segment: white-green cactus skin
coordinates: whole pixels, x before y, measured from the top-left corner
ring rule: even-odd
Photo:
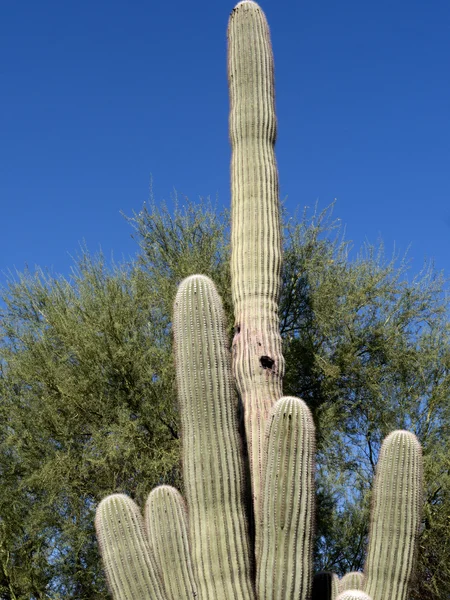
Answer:
[[[375,600],[390,598],[397,600],[406,600],[411,579],[416,556],[422,509],[423,468],[421,447],[416,437],[411,433],[404,431],[394,431],[383,442],[378,460],[373,491],[368,550],[364,573],[364,590]]]
[[[349,574],[341,580],[331,573],[320,573],[312,580],[314,517],[314,467],[315,439],[313,418],[304,401],[281,394],[284,369],[278,319],[281,260],[278,178],[274,152],[276,128],[273,60],[268,26],[263,12],[254,1],[244,0],[233,9],[228,26],[228,74],[230,94],[230,118],[232,206],[232,288],[236,319],[235,338],[230,352],[221,300],[212,281],[203,275],[194,275],[181,282],[174,304],[173,326],[178,395],[181,419],[183,477],[186,497],[170,486],[160,486],[150,493],[143,516],[138,506],[124,494],[111,494],[99,504],[96,517],[96,531],[109,588],[114,600],[269,600],[406,600],[416,552],[421,511],[422,461],[420,445],[413,434],[402,431],[392,432],[382,445],[374,484],[369,545],[364,574]],[[240,436],[239,409],[244,410],[245,436]],[[252,494],[247,494],[249,470]]]
[[[258,554],[257,587],[257,597],[261,599],[306,598],[310,590],[312,573],[311,562],[313,541],[315,429],[311,414],[304,401],[291,397],[283,397],[274,406],[269,416],[266,432],[262,485],[261,524],[259,536],[260,545]]]
[[[232,291],[235,316],[235,334],[233,342],[233,372],[244,409],[245,427],[255,509],[255,519],[258,524],[259,494],[262,471],[262,458],[265,424],[272,406],[282,395],[282,381],[284,366],[279,328],[278,305],[281,282],[281,264],[282,258],[279,204],[278,174],[274,150],[277,126],[275,108],[274,65],[268,25],[263,12],[255,2],[245,1],[238,4],[230,16],[228,30],[228,76],[230,103],[229,132],[232,151],[231,166],[231,194],[232,198],[231,259]]]
[[[221,302],[213,283],[206,277],[197,275],[184,280],[179,287],[174,306],[174,331],[178,394],[182,423],[182,459],[187,503],[189,507],[191,550],[200,598],[235,598],[237,591],[245,597],[252,597],[251,557],[245,501],[244,465],[242,449],[238,431],[238,404],[231,377],[231,358],[227,345],[224,315]]]
[[[156,559],[150,547],[141,513],[138,506],[124,494],[114,494],[102,500],[97,509],[96,516],[96,526],[97,538],[111,593],[115,599],[128,600],[139,598],[146,599],[164,600],[166,596]]]
[[[193,598],[197,596],[197,587],[190,557],[187,508],[184,500],[179,492],[171,486],[161,485],[153,490],[149,495],[144,512],[145,516],[146,532],[148,536],[150,545],[154,552],[158,565],[170,565],[170,569],[160,569],[163,585],[169,597],[183,599]]]
[[[360,590],[354,589],[349,589],[351,590],[346,590],[341,593],[337,596],[336,600],[371,600],[370,596],[369,596],[364,592]]]
[[[364,590],[364,575],[360,572],[354,571],[348,573],[341,578],[339,582],[339,593],[350,590]]]

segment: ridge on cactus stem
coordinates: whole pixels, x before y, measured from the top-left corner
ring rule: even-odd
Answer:
[[[349,590],[360,590],[364,589],[364,577],[363,573],[354,571],[356,572],[350,572],[343,576],[339,582],[339,592],[343,592]]]
[[[382,444],[374,482],[368,549],[364,573],[351,573],[340,579],[328,571],[312,576],[315,509],[315,427],[310,410],[303,400],[282,394],[284,368],[278,315],[282,257],[278,175],[274,151],[277,128],[275,109],[274,66],[268,23],[260,7],[251,0],[243,0],[232,10],[228,27],[229,136],[231,145],[232,241],[231,262],[232,293],[236,323],[231,352],[227,337],[224,310],[214,283],[205,275],[193,275],[181,281],[174,301],[173,322],[177,393],[181,419],[182,464],[185,498],[173,487],[162,485],[150,492],[144,512],[125,494],[114,494],[102,500],[97,509],[95,525],[107,581],[114,600],[386,600],[407,600],[416,554],[422,502],[422,457],[420,445],[414,434],[402,430],[391,433]]]

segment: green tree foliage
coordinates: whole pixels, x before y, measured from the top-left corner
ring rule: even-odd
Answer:
[[[187,204],[172,211],[152,203],[131,219],[141,250],[135,262],[107,267],[102,256],[93,258],[83,251],[69,279],[28,272],[16,276],[3,291],[0,351],[0,600],[23,600],[47,598],[107,599],[93,529],[94,508],[100,499],[113,492],[125,492],[142,504],[149,491],[159,482],[180,485],[178,424],[171,332],[171,308],[178,282],[190,274],[201,272],[215,280],[232,325],[227,214],[219,218],[209,203]],[[286,363],[285,393],[302,397],[313,411],[318,433],[318,512],[316,555],[317,569],[331,569],[341,574],[361,567],[366,538],[370,487],[382,437],[394,428],[414,430],[423,445],[426,464],[425,512],[414,598],[441,600],[450,596],[450,549],[449,378],[450,356],[448,312],[444,279],[430,267],[411,280],[405,262],[385,259],[382,248],[367,247],[354,259],[329,211],[309,217],[286,220],[283,289],[280,316]]]
[[[382,439],[393,429],[404,428],[416,432],[424,449],[426,475],[425,510],[429,516],[424,523],[415,592],[417,598],[446,598],[450,592],[450,558],[447,541],[436,543],[440,536],[448,540],[450,529],[449,479],[450,467],[450,330],[444,277],[429,266],[410,280],[406,261],[386,260],[382,244],[377,248],[367,245],[353,261],[349,257],[349,245],[339,237],[340,230],[337,222],[331,222],[329,211],[309,219],[288,224],[287,231],[281,324],[287,368],[284,392],[304,397],[313,411],[318,429],[318,477],[319,489],[317,547],[317,570],[331,570],[340,574],[362,568],[370,500],[370,487]]]
[[[40,590],[44,592],[46,584],[67,597],[86,598],[104,597],[104,584],[98,584],[98,558],[93,529],[93,508],[105,493],[121,488],[139,496],[145,493],[149,484],[172,479],[176,475],[177,455],[177,433],[172,363],[167,332],[168,323],[143,279],[135,269],[116,268],[107,274],[102,259],[94,261],[83,255],[71,280],[46,278],[42,273],[24,275],[9,286],[3,318],[4,337],[2,350],[4,394],[2,404],[8,426],[2,441],[2,459],[12,455],[17,466],[14,484],[23,496],[23,511],[29,515],[24,524],[16,510],[10,510],[12,539],[19,549],[9,555],[13,579],[30,561],[22,559],[29,540],[41,537],[46,556],[37,551],[40,561],[35,570],[41,575]],[[21,598],[34,597],[30,573],[26,572],[16,597]],[[5,505],[13,502],[11,484],[1,487]],[[49,566],[42,570],[43,558]]]
[[[160,300],[159,306],[166,314],[171,316],[175,297],[178,285],[182,279],[196,273],[206,274],[213,280],[223,300],[226,313],[232,325],[232,310],[229,255],[230,247],[228,236],[229,230],[229,219],[227,211],[218,215],[209,200],[202,199],[196,204],[187,200],[180,208],[177,194],[174,198],[174,211],[170,211],[164,202],[158,205],[152,200],[149,206],[145,205],[141,211],[128,220],[135,230],[135,237],[141,249],[138,259],[138,264],[141,270],[147,277]]]

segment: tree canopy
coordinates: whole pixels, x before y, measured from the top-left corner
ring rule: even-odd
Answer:
[[[125,492],[142,504],[149,491],[160,482],[179,485],[179,430],[171,336],[172,304],[178,283],[189,274],[204,273],[214,280],[224,301],[230,330],[233,324],[230,292],[228,215],[218,215],[209,202],[187,203],[172,210],[152,203],[130,219],[140,250],[135,260],[119,265],[107,265],[105,259],[82,250],[69,279],[40,271],[19,273],[3,288],[0,330],[0,599],[9,600],[52,598],[103,599],[108,597],[95,541],[93,518],[96,504],[109,493]],[[445,278],[429,265],[412,278],[406,260],[387,259],[382,247],[365,246],[355,257],[329,207],[324,212],[284,219],[284,263],[280,319],[286,365],[284,393],[302,397],[312,409],[318,433],[317,466],[318,482],[316,556],[317,570],[329,569],[341,574],[361,567],[367,535],[371,483],[381,441],[392,429],[405,428],[415,432],[423,446],[425,461],[424,517],[414,598],[441,600],[450,596],[450,401],[450,330]]]

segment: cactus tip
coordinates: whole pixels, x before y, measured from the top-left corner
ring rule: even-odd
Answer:
[[[241,5],[245,4],[249,5],[253,5],[257,7],[258,7],[258,4],[253,0],[240,0],[235,6],[233,10],[233,12],[238,9]]]

